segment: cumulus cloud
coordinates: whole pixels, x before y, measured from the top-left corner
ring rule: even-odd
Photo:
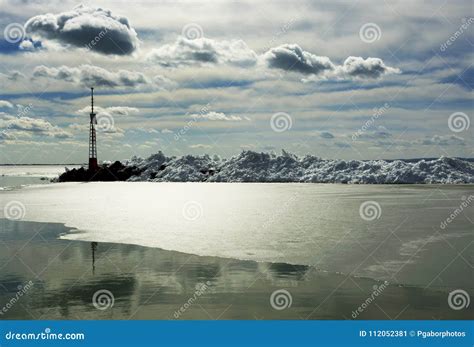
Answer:
[[[56,14],[49,13],[32,17],[26,22],[25,27],[27,35],[34,41],[46,41],[50,40],[68,46],[87,48],[95,52],[103,54],[122,55],[128,55],[134,52],[138,48],[139,42],[136,31],[131,26],[128,19],[125,17],[114,15],[108,10],[80,5],[69,11]]]
[[[20,43],[19,48],[20,49],[26,51],[33,51],[35,48],[34,43],[32,41],[28,40],[24,40]]]
[[[4,100],[0,100],[0,108],[13,108],[14,106],[11,102]]]
[[[70,82],[81,86],[92,87],[92,86],[99,87],[115,88],[118,87],[135,87],[151,83],[143,73],[124,70],[120,70],[116,72],[112,72],[97,66],[89,65],[83,65],[76,67],[61,66],[57,68],[41,65],[34,68],[33,73],[33,78],[45,78]]]
[[[110,117],[119,117],[128,116],[139,113],[139,109],[134,107],[122,106],[115,106],[103,108],[103,107],[96,106],[94,109],[98,117],[105,116]],[[90,107],[88,106],[77,111],[76,113],[82,115],[86,115],[90,113]]]
[[[285,44],[272,48],[261,56],[262,59],[269,68],[278,69],[300,73],[309,76],[302,81],[313,81],[321,78],[330,79],[375,79],[388,74],[400,73],[399,69],[387,66],[384,63],[380,58],[366,58],[350,56],[346,59],[342,65],[335,65],[328,57],[322,56],[318,56],[312,53],[305,51],[297,44]]]
[[[16,81],[25,78],[25,75],[22,73],[18,71],[12,71],[8,76],[7,74],[7,78],[12,81]]]
[[[304,74],[312,74],[316,75],[329,70],[334,70],[335,66],[328,57],[318,56],[303,50],[298,44],[286,44],[272,48],[263,55],[263,60],[267,63],[268,67],[272,68],[298,72]]]
[[[342,66],[338,67],[337,72],[340,77],[352,77],[364,79],[375,79],[387,74],[401,73],[399,69],[386,66],[382,60],[378,58],[371,58],[363,59],[362,57],[358,57],[350,56],[344,62]]]
[[[205,114],[195,114],[189,115],[193,118],[198,119],[205,119],[213,121],[242,121],[243,119],[242,117],[233,115],[227,115],[221,112],[216,112],[212,111]]]
[[[13,134],[5,130],[1,130],[3,131],[0,131],[0,141],[14,140],[18,138]]]
[[[466,141],[462,138],[458,136],[454,135],[435,135],[432,137],[427,137],[423,139],[416,140],[413,144],[430,145],[437,145],[442,146],[457,145],[464,146]]]
[[[175,89],[178,85],[176,82],[168,78],[161,75],[156,75],[153,79],[153,81],[158,89],[163,90],[170,90]]]
[[[42,135],[50,137],[61,138],[67,138],[72,136],[70,133],[58,127],[53,125],[49,122],[43,119],[38,118],[24,117],[16,117],[5,114],[1,116],[0,123],[0,128],[8,129],[9,132],[14,131],[22,133],[31,133],[35,135]]]
[[[208,149],[213,148],[213,146],[204,144],[195,144],[188,146],[193,149]]]
[[[173,44],[168,44],[156,49],[152,50],[148,56],[149,60],[166,67],[176,67],[181,65],[218,64],[227,64],[245,67],[256,65],[257,60],[257,54],[247,46],[245,42],[241,40],[219,41],[207,38],[188,39],[180,36]]]

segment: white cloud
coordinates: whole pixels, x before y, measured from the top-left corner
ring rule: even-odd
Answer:
[[[261,56],[263,60],[269,68],[278,69],[300,73],[309,76],[302,81],[313,81],[321,78],[330,79],[376,79],[384,75],[400,73],[399,69],[386,66],[380,58],[366,58],[350,56],[344,61],[343,65],[336,65],[327,57],[323,56],[319,56],[303,50],[298,44],[285,44],[271,49]]]
[[[13,108],[14,106],[11,102],[4,100],[0,100],[0,108]]]
[[[69,82],[86,87],[105,87],[109,88],[122,87],[136,87],[150,83],[149,79],[142,73],[125,70],[120,70],[116,72],[112,72],[100,67],[91,65],[81,65],[78,67],[61,66],[57,68],[42,65],[34,68],[33,73],[33,78],[44,78]]]
[[[4,114],[0,117],[0,128],[8,129],[8,132],[19,133],[31,133],[35,135],[42,135],[50,137],[61,138],[67,138],[72,136],[72,134],[58,127],[53,125],[49,122],[43,119],[38,118],[24,117],[16,117]]]
[[[190,115],[190,117],[198,119],[205,119],[213,121],[242,121],[242,117],[233,115],[227,115],[221,112],[216,112],[212,111],[205,114],[194,114]]]
[[[135,115],[139,113],[140,111],[138,108],[125,106],[118,106],[106,107],[94,106],[94,110],[98,118],[103,117],[113,118],[118,117],[125,117]],[[82,115],[88,115],[90,112],[90,105],[76,111],[77,114]]]
[[[213,146],[204,144],[192,144],[194,145],[190,145],[189,148],[196,149],[208,149],[213,148]]]
[[[149,53],[148,58],[151,61],[166,67],[176,67],[182,65],[219,64],[227,64],[245,67],[256,65],[257,59],[257,54],[247,46],[245,42],[241,40],[220,41],[202,37],[193,40],[180,36],[174,43],[161,46],[160,48],[154,49]]]
[[[400,73],[399,69],[386,66],[382,60],[378,58],[368,58],[364,59],[361,57],[356,57],[350,56],[344,61],[343,65],[338,67],[336,73],[339,77],[346,78],[352,78],[352,77],[364,79],[374,78],[375,79],[388,74],[393,74]]]

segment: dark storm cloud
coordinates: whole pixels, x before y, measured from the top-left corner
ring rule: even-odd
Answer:
[[[270,68],[275,68],[290,71],[294,71],[306,74],[314,74],[316,75],[328,70],[333,70],[335,67],[328,57],[317,56],[309,52],[302,50],[301,47],[296,44],[285,44],[271,49],[262,56]]]
[[[113,15],[111,11],[99,8],[93,8],[81,5],[70,11],[54,14],[49,13],[30,18],[25,25],[27,35],[37,41],[52,40],[62,44],[85,48],[103,54],[124,55],[128,55],[134,52],[137,48],[139,43],[136,31],[131,27],[127,18]]]

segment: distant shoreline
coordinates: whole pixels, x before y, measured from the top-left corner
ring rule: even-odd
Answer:
[[[0,162],[0,166],[69,166],[67,165],[76,166],[87,166],[87,163],[65,163],[67,164],[61,163],[44,164],[38,163],[16,164],[1,164]],[[370,161],[377,160],[389,162],[397,161],[412,162],[416,162],[422,160],[433,160],[440,159],[437,157],[429,157],[423,158],[411,158],[403,159],[405,158],[389,159],[373,159],[359,160],[363,162],[366,161]],[[458,159],[471,162],[474,162],[474,157],[469,158],[461,157],[449,157],[451,158]],[[338,159],[330,159],[333,160],[340,160]],[[324,158],[327,159],[329,158]]]

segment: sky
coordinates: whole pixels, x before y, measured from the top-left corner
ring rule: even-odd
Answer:
[[[127,159],[135,155],[145,157],[162,150],[166,155],[207,154],[229,157],[246,150],[280,153],[282,149],[298,155],[310,154],[326,158],[363,160],[432,157],[473,157],[473,147],[474,22],[472,1],[260,1],[136,1],[0,0],[0,164],[38,163],[85,163],[88,158],[88,135],[90,104],[90,87],[94,87],[97,121],[98,161]]]

